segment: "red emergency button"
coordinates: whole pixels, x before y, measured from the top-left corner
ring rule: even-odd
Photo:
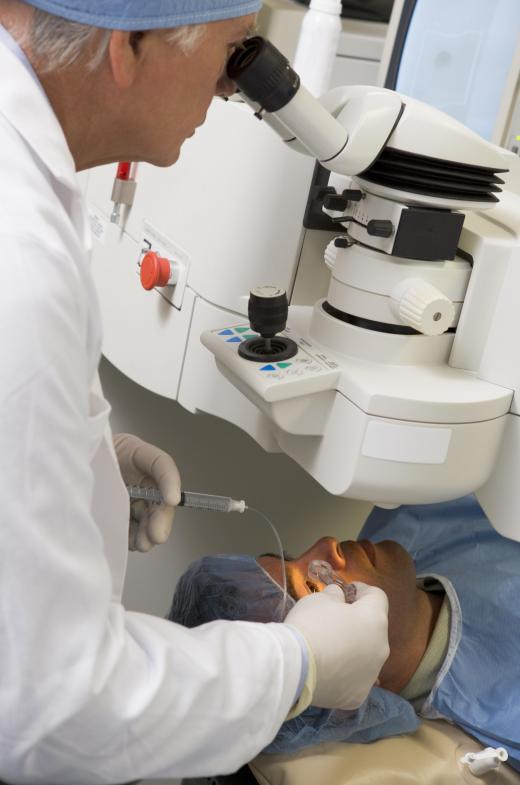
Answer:
[[[144,256],[141,262],[140,271],[140,278],[142,285],[145,290],[150,290],[158,286],[160,287],[168,285],[171,275],[171,268],[170,261],[164,257],[160,257],[156,252],[148,251]]]

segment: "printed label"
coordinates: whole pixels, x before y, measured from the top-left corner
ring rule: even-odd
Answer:
[[[95,240],[102,245],[105,245],[108,228],[108,221],[98,209],[90,203],[88,205],[88,214],[92,235]]]

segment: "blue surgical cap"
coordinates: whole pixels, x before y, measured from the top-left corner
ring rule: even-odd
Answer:
[[[187,571],[179,579],[168,618],[187,627],[192,627],[219,619],[264,622],[282,621],[295,603],[291,597],[284,598],[282,589],[258,563],[251,555],[215,555],[205,557],[191,564]]]
[[[261,0],[24,0],[31,6],[66,19],[102,28],[134,31],[170,28],[191,24],[197,24],[234,18],[258,12],[261,6]]]

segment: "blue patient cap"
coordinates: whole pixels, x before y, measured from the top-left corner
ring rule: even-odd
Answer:
[[[295,603],[291,596],[284,597],[282,589],[258,563],[252,556],[220,554],[204,557],[192,563],[178,581],[169,615],[170,620],[188,627],[193,627],[219,619],[264,622],[282,621]]]
[[[135,31],[154,29],[172,28],[190,24],[197,24],[239,17],[258,12],[261,6],[261,0],[24,0],[31,6],[66,19],[102,28]]]

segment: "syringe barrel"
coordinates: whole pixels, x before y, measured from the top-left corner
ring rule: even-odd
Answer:
[[[244,512],[246,508],[246,503],[242,500],[239,501],[226,496],[220,496],[186,491],[181,492],[181,499],[179,506],[209,511],[222,512]],[[157,504],[162,504],[164,503],[161,493],[155,488],[149,488],[137,486],[126,486],[131,500],[141,500]]]
[[[244,502],[239,502],[229,497],[185,491],[181,493],[181,497],[180,506],[184,506],[203,510],[221,512],[241,512],[245,507]]]

